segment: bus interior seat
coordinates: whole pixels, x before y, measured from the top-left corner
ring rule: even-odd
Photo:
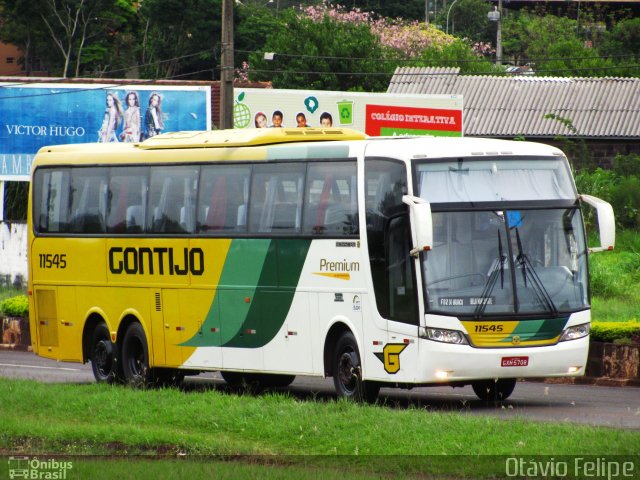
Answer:
[[[190,206],[182,206],[180,209],[180,214],[179,221],[180,225],[185,232],[193,232],[195,225],[195,212],[196,208],[194,204]]]
[[[138,233],[142,232],[144,223],[143,210],[143,205],[133,205],[126,208],[126,231],[130,233]]]
[[[104,217],[97,206],[92,208],[88,208],[86,212],[82,213],[77,211],[72,220],[71,224],[73,232],[82,233],[103,233],[105,230],[105,226]]]
[[[348,209],[343,206],[345,205],[333,203],[328,205],[325,211],[324,220],[324,231],[327,232],[339,234],[346,233],[350,233],[345,231],[348,227]]]
[[[271,226],[271,230],[293,230],[297,229],[297,204],[295,203],[283,202],[274,204],[273,219]]]

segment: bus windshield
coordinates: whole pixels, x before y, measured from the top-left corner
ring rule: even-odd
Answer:
[[[565,314],[588,307],[586,253],[586,247],[579,210],[575,208],[563,209],[556,209],[454,212],[437,212],[433,214],[434,226],[434,248],[425,254],[423,263],[428,311],[480,318],[485,315],[508,314],[518,313],[552,315]]]
[[[475,318],[511,314],[557,316],[588,308],[587,251],[580,210],[575,206],[576,192],[565,158],[546,158],[530,159],[461,159],[418,164],[417,174],[420,196],[430,201],[433,208],[434,248],[423,256],[423,267],[427,312]]]

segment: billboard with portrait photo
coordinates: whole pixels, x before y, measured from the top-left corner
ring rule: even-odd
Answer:
[[[137,142],[162,132],[193,130],[209,130],[211,126],[211,88],[206,86],[112,85],[88,84],[18,84],[0,83],[0,180],[28,180],[33,157],[41,147],[49,145],[101,142]]]

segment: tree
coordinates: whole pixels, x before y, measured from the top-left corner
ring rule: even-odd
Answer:
[[[194,79],[212,79],[214,74],[216,59],[220,51],[221,25],[221,0],[145,0],[139,10],[142,28],[140,42],[143,67],[140,72],[142,78],[171,78],[187,76]]]
[[[64,59],[64,64],[62,70],[62,76],[67,78],[72,62],[76,62],[74,72],[76,77],[80,75],[81,67],[83,60],[83,51],[87,46],[87,42],[104,35],[109,31],[117,32],[127,20],[127,13],[133,13],[133,5],[131,1],[123,0],[110,1],[106,0],[38,0],[40,15],[54,45]],[[107,51],[103,50],[101,56],[105,56]]]
[[[636,17],[637,18],[625,19],[614,25],[610,32],[606,33],[601,50],[606,55],[610,55],[614,56],[622,54],[632,56],[636,59],[640,59],[640,18]]]
[[[44,25],[39,20],[39,9],[37,3],[31,0],[0,0],[0,40],[15,45],[20,48],[24,55],[23,62],[26,74],[30,75],[34,61],[37,56],[37,45],[45,44],[46,34],[43,29]]]
[[[113,52],[113,47],[121,37],[122,32],[126,31],[135,14],[134,0],[0,0],[0,10],[3,14],[1,39],[17,45],[24,53],[25,70],[30,73],[33,59],[39,57],[51,71],[66,77],[72,74],[76,76],[97,62],[108,64]]]
[[[287,10],[279,15],[286,26],[269,34],[262,50],[276,53],[274,60],[265,60],[261,54],[250,55],[251,78],[255,80],[271,80],[275,88],[304,88],[326,90],[353,90],[382,91],[386,89],[394,67],[392,63],[386,60],[388,56],[377,38],[371,31],[369,25],[337,20],[327,15],[314,19],[293,10]]]

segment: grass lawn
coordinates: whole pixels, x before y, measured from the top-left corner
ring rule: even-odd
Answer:
[[[327,470],[326,478],[338,478],[330,472],[348,472],[349,476],[367,475],[422,474],[426,472],[471,478],[504,473],[504,458],[511,456],[551,455],[636,455],[640,444],[640,432],[578,425],[544,423],[511,418],[507,420],[469,415],[463,412],[430,412],[416,408],[402,410],[379,406],[356,405],[342,401],[301,401],[285,394],[239,395],[212,390],[188,392],[175,389],[137,390],[118,386],[47,384],[18,380],[0,379],[0,415],[3,420],[0,432],[0,451],[8,455],[76,455],[79,463],[90,461],[85,455],[104,455],[135,460],[131,471],[149,472],[141,455],[165,458],[166,472],[185,467],[174,459],[187,458],[190,469],[208,469],[213,460],[223,470],[239,473],[237,459],[249,478],[253,469],[273,465],[274,478],[288,478],[292,472],[299,478],[316,478],[295,473],[296,469],[310,470],[313,474]],[[135,478],[113,474],[111,468],[120,468],[118,462],[107,461],[112,478]],[[171,478],[155,474],[152,478]]]

